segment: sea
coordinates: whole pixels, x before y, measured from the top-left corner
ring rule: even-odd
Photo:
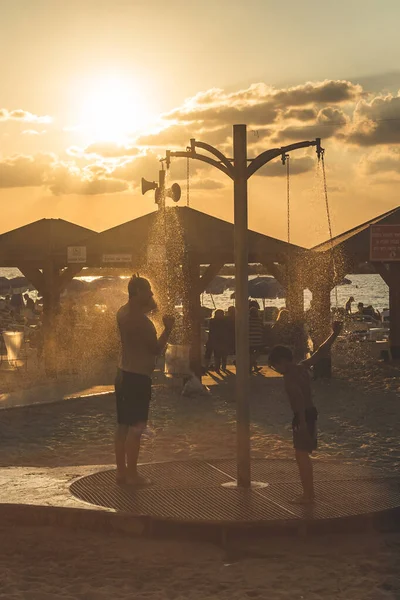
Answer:
[[[343,307],[350,296],[354,296],[355,304],[362,302],[366,305],[372,305],[376,309],[381,311],[389,308],[389,292],[388,287],[379,275],[375,274],[359,274],[355,275],[349,274],[345,277],[350,280],[350,284],[338,286],[331,292],[331,303],[332,307]],[[230,298],[234,290],[227,290],[222,294],[216,295],[202,294],[202,304],[210,308],[220,308],[225,310],[235,302]],[[0,277],[12,278],[23,275],[18,269],[12,268],[0,268]],[[269,299],[265,301],[265,306],[275,306],[279,308],[285,306],[285,299]],[[312,295],[310,290],[304,290],[304,308],[308,309]],[[93,280],[95,277],[87,277],[83,276],[76,279]],[[31,292],[30,296],[35,297],[35,293]],[[248,277],[251,279],[256,275]],[[259,301],[261,306],[263,301]]]

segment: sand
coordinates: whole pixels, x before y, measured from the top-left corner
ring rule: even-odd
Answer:
[[[363,535],[273,539],[237,543],[225,549],[196,542],[161,542],[49,528],[8,528],[3,523],[0,534],[6,542],[0,545],[0,599],[56,599],[192,599],[196,600],[244,598],[328,600],[394,600],[399,598],[400,536],[367,533]],[[99,396],[1,411],[0,501],[66,505],[67,482],[102,465],[113,465],[114,396]],[[381,367],[369,372],[354,367],[350,374],[343,368],[329,385],[319,382],[314,385],[315,398],[320,414],[320,447],[317,457],[356,460],[392,473],[400,468],[398,429],[400,413],[399,377],[395,367]],[[141,461],[228,457],[235,456],[234,376],[228,375],[216,385],[212,385],[210,397],[186,399],[158,377],[155,382],[151,426],[154,435],[144,443]],[[252,451],[255,457],[292,457],[289,409],[283,393],[281,379],[266,370],[251,379]],[[71,499],[69,505],[79,502]]]
[[[273,600],[398,600],[400,593],[400,584],[398,574],[400,567],[400,535],[373,536],[355,536],[300,538],[274,538],[257,542],[245,541],[231,547],[227,551],[211,544],[140,540],[121,536],[106,537],[86,532],[68,532],[47,528],[28,528],[11,530],[3,528],[0,532],[3,540],[7,535],[7,544],[0,545],[0,571],[1,579],[0,598],[35,600],[63,599],[104,600],[134,599],[139,600],[224,600],[255,598]]]

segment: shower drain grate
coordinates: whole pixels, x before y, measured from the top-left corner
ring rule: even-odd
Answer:
[[[325,520],[377,514],[400,507],[400,480],[393,477],[384,477],[379,471],[356,465],[325,461],[314,461],[315,484],[317,501],[311,508],[292,504],[292,498],[301,492],[295,464],[289,460],[256,459],[252,463],[253,480],[268,482],[268,488],[247,490],[235,488],[224,488],[222,484],[234,480],[236,468],[235,460],[192,461],[145,464],[140,466],[140,473],[152,481],[152,485],[145,488],[135,488],[115,485],[115,470],[101,471],[81,478],[73,482],[70,487],[71,492],[76,498],[91,504],[137,515],[145,515],[161,520],[189,523],[230,523],[235,524],[292,522],[298,520]]]

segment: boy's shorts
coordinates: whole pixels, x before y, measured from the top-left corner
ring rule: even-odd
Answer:
[[[316,407],[306,409],[305,414],[305,419],[309,436],[304,436],[299,430],[300,420],[298,414],[295,414],[292,422],[293,438],[293,445],[296,450],[307,452],[310,454],[317,449],[317,423],[318,413]]]

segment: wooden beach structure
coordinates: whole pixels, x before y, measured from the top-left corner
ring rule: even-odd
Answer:
[[[383,260],[373,260],[371,253],[371,232],[375,226],[397,226],[400,238],[400,206],[374,218],[333,238],[312,248],[312,253],[308,261],[303,275],[312,294],[314,307],[320,316],[319,333],[322,339],[331,325],[331,290],[348,274],[366,273],[365,267],[369,265],[375,272],[381,276],[389,288],[390,330],[390,345],[392,358],[400,360],[400,254],[392,257],[386,255]]]
[[[83,238],[87,238],[96,233],[91,230],[61,219],[42,219],[0,235],[0,267],[11,267],[18,268],[43,298],[43,321],[45,344],[46,370],[49,375],[56,373],[56,354],[54,350],[54,319],[59,309],[61,294],[68,284],[81,270],[82,266],[68,263],[67,248]]]
[[[156,243],[160,216],[156,211],[99,233],[61,219],[43,219],[0,235],[0,267],[17,267],[43,296],[46,370],[50,375],[56,371],[53,326],[60,302],[61,295],[71,280],[85,268],[115,267],[141,271],[148,262],[148,247]],[[309,250],[253,231],[248,232],[248,263],[261,263],[287,290],[287,305],[294,318],[302,318],[304,289],[309,288],[313,296],[313,304],[320,317],[317,327],[317,335],[321,340],[329,329],[331,321],[330,291],[349,273],[362,272],[366,263],[370,264],[389,286],[390,310],[390,344],[393,358],[398,358],[400,350],[400,261],[370,261],[370,234],[372,225],[400,225],[400,208],[387,212]],[[182,249],[180,264],[186,283],[183,300],[183,310],[190,334],[191,366],[195,374],[201,375],[200,303],[201,295],[224,265],[234,263],[234,226],[230,223],[188,207],[176,206],[165,210],[165,227],[175,240],[179,238]]]

